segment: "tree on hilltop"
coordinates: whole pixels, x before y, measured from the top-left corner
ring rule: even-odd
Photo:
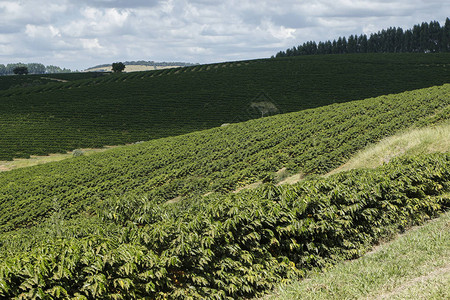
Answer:
[[[125,68],[125,65],[121,62],[117,62],[112,64],[112,71],[116,73],[118,72],[122,72]]]

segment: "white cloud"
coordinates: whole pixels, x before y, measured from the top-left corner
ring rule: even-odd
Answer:
[[[90,50],[101,49],[103,48],[100,44],[98,39],[96,38],[94,39],[80,39],[80,41],[82,45],[83,48],[86,49]]]
[[[59,30],[53,26],[52,25],[44,26],[39,26],[28,24],[27,24],[25,28],[25,34],[29,37],[34,39],[35,38],[45,39],[48,38],[60,38],[61,34]]]
[[[320,41],[353,34],[370,33],[392,26],[409,28],[418,23],[434,20],[444,22],[450,11],[449,1],[435,0],[319,0],[314,1],[296,0],[273,1],[263,0],[165,0],[80,0],[76,1],[62,0],[21,0],[17,1],[0,1],[0,63],[15,62],[19,60],[54,64],[75,69],[83,69],[96,64],[128,60],[185,61],[202,63],[219,61],[269,57],[277,52],[310,40]]]
[[[269,20],[262,20],[261,25],[256,28],[260,30],[264,33],[266,33],[270,34],[270,36],[279,40],[291,39],[295,38],[294,34],[296,30],[297,29],[291,28],[287,28],[283,26],[277,26],[273,24],[274,23]]]

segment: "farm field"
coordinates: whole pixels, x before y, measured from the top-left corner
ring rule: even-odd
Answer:
[[[62,206],[69,208],[67,214],[79,213],[93,202],[121,195],[139,195],[144,193],[156,202],[161,203],[177,198],[213,192],[229,192],[257,181],[276,182],[276,171],[286,167],[286,173],[324,174],[341,165],[354,153],[367,145],[415,124],[427,124],[448,118],[450,99],[450,84],[442,86],[339,104],[254,120],[181,136],[155,140],[145,143],[110,150],[104,153],[0,173],[0,231],[16,228],[45,219],[52,212],[52,199],[56,198]]]
[[[373,243],[383,237],[412,224],[419,224],[449,207],[449,198],[441,195],[448,190],[450,159],[448,155],[436,154],[399,160],[374,170],[345,172],[325,179],[310,179],[295,185],[278,187],[267,185],[254,190],[247,190],[235,195],[212,195],[177,203],[157,205],[148,198],[118,198],[99,205],[95,214],[85,214],[71,220],[62,219],[61,211],[65,209],[55,202],[53,217],[40,226],[2,234],[0,273],[0,295],[7,297],[24,294],[47,294],[56,297],[120,297],[183,298],[187,297],[246,298],[263,292],[282,282],[286,283],[304,276],[312,268],[324,268],[342,260],[355,258],[368,251]]]
[[[35,75],[17,76],[10,75],[6,76],[0,76],[0,91],[11,89],[17,89],[36,86],[44,85],[52,82],[51,80],[46,78],[45,79],[43,75]]]
[[[297,280],[313,269],[323,269],[341,261],[358,257],[370,250],[374,243],[396,232],[434,217],[450,208],[450,157],[448,152],[393,158],[376,169],[356,169],[325,177],[318,177],[340,166],[361,149],[406,129],[445,126],[450,116],[450,83],[438,86],[343,103],[339,103],[278,115],[113,149],[100,153],[0,173],[0,297],[18,297],[49,296],[55,298],[108,298],[127,299],[147,297],[157,299],[197,298],[240,299],[261,295],[280,284]],[[293,185],[275,185],[282,180],[279,170],[284,170],[284,176],[301,172],[306,179]],[[256,182],[262,182],[261,187],[229,193]]]
[[[450,76],[449,67],[450,53],[435,54],[368,54],[315,56],[243,61],[153,71],[106,75],[101,73],[54,74],[50,77],[70,81],[65,83],[52,82],[31,87],[10,88],[0,92],[0,160],[66,152],[78,148],[99,148],[104,146],[130,143],[177,135],[220,126],[225,123],[235,123],[277,113],[287,113],[327,105],[439,85],[449,82]],[[270,103],[272,108],[265,112],[255,107],[255,103]]]

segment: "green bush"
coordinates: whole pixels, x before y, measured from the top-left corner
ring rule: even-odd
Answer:
[[[74,151],[73,149],[72,156],[75,157],[84,156],[84,151],[80,149],[75,149]]]

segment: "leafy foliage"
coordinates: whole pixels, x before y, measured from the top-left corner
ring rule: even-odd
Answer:
[[[13,73],[14,71],[14,74],[20,75],[24,75],[28,74],[28,68],[25,66],[19,66],[15,68],[14,67]]]
[[[76,149],[72,152],[72,156],[75,157],[83,156],[84,154],[83,150],[79,149]]]
[[[86,73],[52,74],[45,78],[57,78],[71,81],[64,83],[57,82],[25,88],[17,88],[0,91],[0,160],[10,160],[15,157],[63,152],[78,148],[101,147],[105,145],[121,144],[182,134],[256,118],[266,114],[250,107],[252,103],[263,102],[257,97],[264,93],[280,114],[342,102],[438,85],[449,82],[448,62],[450,53],[436,54],[376,54],[297,57],[273,60],[269,59],[194,66],[181,68],[123,74]],[[21,83],[10,82],[10,76],[0,77],[0,87],[4,81],[7,87]],[[50,81],[38,78],[44,82]]]
[[[125,68],[125,64],[121,62],[115,62],[117,63],[112,63],[112,71],[116,73],[118,72],[118,73],[122,72]]]
[[[8,249],[8,242],[15,239],[5,234],[1,237],[0,268],[0,296],[7,298],[85,299],[90,298],[125,299],[145,298],[160,299],[208,298],[223,299],[241,299],[260,294],[278,283],[303,276],[305,271],[312,268],[323,268],[336,261],[357,257],[381,237],[396,229],[419,223],[450,207],[450,199],[439,196],[450,191],[450,154],[435,154],[419,157],[397,159],[375,170],[355,170],[324,178],[311,179],[292,186],[276,186],[269,184],[255,190],[247,190],[238,194],[221,195],[215,194],[172,204],[159,205],[150,199],[130,197],[111,199],[98,207],[99,218],[115,227],[115,234],[103,235],[88,233],[77,238],[46,235],[35,237],[35,244],[32,249]],[[17,239],[34,239],[19,233]],[[80,229],[84,225],[78,221]]]
[[[39,223],[50,216],[53,208],[53,199],[57,199],[63,209],[62,214],[67,217],[89,209],[94,202],[100,202],[113,197],[145,195],[157,203],[167,202],[180,196],[201,195],[211,191],[228,192],[261,180],[268,182],[273,181],[275,172],[284,167],[290,172],[302,172],[306,174],[321,174],[339,166],[351,155],[368,144],[379,140],[438,112],[442,112],[450,103],[450,85],[323,107],[289,114],[274,116],[187,135],[156,140],[89,156],[76,157],[65,161],[0,173],[0,231],[6,231]]]

